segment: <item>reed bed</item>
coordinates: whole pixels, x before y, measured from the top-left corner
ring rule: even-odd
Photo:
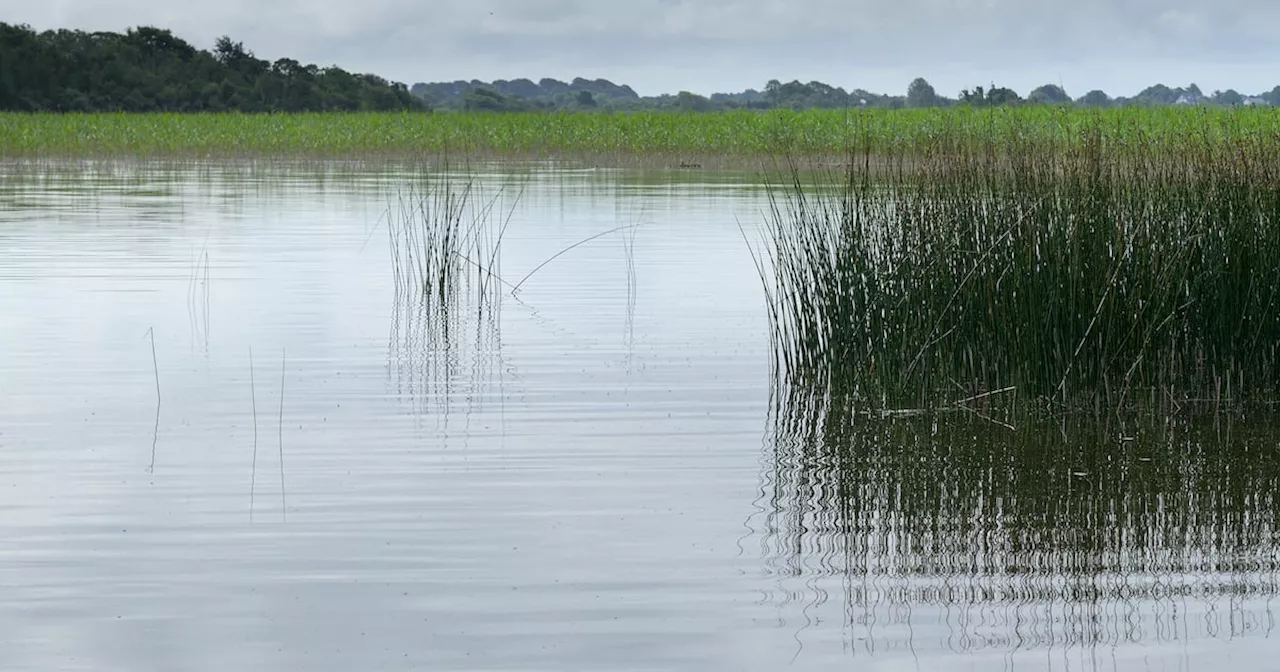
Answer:
[[[1196,114],[1178,129],[1180,144],[1143,128],[1120,140],[1106,115],[1055,142],[1013,125],[975,144],[963,132],[943,134],[929,151],[885,153],[871,128],[852,147],[843,172],[810,182],[794,169],[771,187],[772,207],[759,266],[766,287],[779,380],[790,386],[850,396],[869,409],[936,408],[1001,392],[1071,408],[1116,408],[1144,399],[1174,405],[1207,400],[1216,404],[1274,397],[1280,377],[1280,179],[1275,139],[1259,134],[1255,117]]]
[[[141,156],[148,157],[415,157],[447,153],[522,158],[585,157],[622,163],[644,157],[677,161],[684,157],[721,157],[753,159],[777,155],[840,156],[855,142],[867,143],[867,150],[888,156],[1007,150],[1009,146],[1078,147],[1098,134],[1109,153],[1134,153],[1156,148],[1169,151],[1236,138],[1280,150],[1280,116],[1267,109],[1185,109],[1181,108],[1098,110],[1041,107],[1003,109],[743,111],[698,114],[670,112],[489,114],[485,113],[145,114],[46,114],[0,113],[0,158]]]

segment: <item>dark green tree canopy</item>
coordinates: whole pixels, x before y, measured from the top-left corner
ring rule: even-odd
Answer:
[[[931,107],[937,106],[940,100],[933,86],[928,83],[924,78],[917,78],[909,84],[907,91],[906,102],[907,106],[916,108]]]
[[[965,89],[960,92],[960,103],[975,107],[989,107],[1021,104],[1022,100],[1016,92],[1010,89],[991,84],[989,88],[985,89],[981,86],[977,86],[973,90]]]
[[[1075,102],[1079,105],[1091,107],[1106,107],[1112,104],[1112,100],[1105,92],[1095,89],[1087,93]]]
[[[1039,104],[1047,104],[1056,105],[1069,104],[1073,101],[1068,94],[1060,86],[1052,84],[1045,84],[1031,91],[1027,98],[1028,102]]]
[[[1243,105],[1246,102],[1245,97],[1234,89],[1229,89],[1225,91],[1215,91],[1212,97],[1213,103],[1218,105],[1233,106]]]
[[[335,67],[321,68],[284,58],[272,63],[259,59],[241,43],[224,36],[217,40],[212,51],[199,50],[167,30],[153,27],[136,27],[123,34],[61,30],[38,33],[28,27],[0,23],[0,109],[23,111],[166,111],[179,112],[220,111],[273,112],[387,110],[426,110],[426,104],[402,86],[373,75],[356,75]]]
[[[682,91],[677,94],[677,100],[676,107],[683,111],[702,112],[714,109],[712,102],[708,98],[686,91]]]

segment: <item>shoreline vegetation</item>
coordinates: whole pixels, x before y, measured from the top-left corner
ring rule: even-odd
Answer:
[[[646,112],[626,113],[476,113],[346,112],[282,114],[203,113],[0,113],[0,157],[11,159],[74,158],[306,158],[363,159],[394,158],[428,160],[433,156],[529,160],[561,159],[606,167],[657,164],[669,167],[761,169],[789,156],[829,167],[846,164],[852,152],[900,172],[904,156],[930,161],[949,155],[963,161],[979,156],[1023,156],[1030,152],[1046,154],[1095,145],[1107,159],[1147,161],[1156,156],[1175,163],[1183,156],[1211,151],[1240,152],[1259,158],[1280,154],[1280,116],[1266,108],[1134,108],[1105,110],[1039,106],[1007,108],[950,108],[907,110],[870,110],[742,111],[711,113]]]
[[[997,133],[980,142],[939,142],[931,152],[901,146],[886,153],[874,143],[853,147],[847,167],[812,181],[797,169],[770,186],[769,224],[754,251],[767,296],[777,376],[786,395],[842,398],[871,414],[889,415],[924,409],[965,411],[1014,397],[1054,411],[1116,412],[1142,405],[1175,412],[1185,407],[1236,408],[1255,401],[1271,404],[1280,390],[1280,250],[1280,144],[1268,118],[1231,115],[1162,116],[1183,122],[1160,129],[1140,124],[1119,136],[1104,115],[1068,134]]]

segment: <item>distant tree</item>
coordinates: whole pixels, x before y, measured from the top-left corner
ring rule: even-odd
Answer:
[[[988,104],[996,106],[1015,105],[1021,102],[1021,98],[1012,89],[1000,87],[995,87],[993,84],[989,89],[987,94]]]
[[[766,100],[773,106],[779,106],[782,95],[782,85],[780,81],[776,79],[772,79],[766,83],[764,95]]]
[[[583,108],[595,108],[597,104],[591,92],[586,90],[580,90],[576,96],[576,103]]]
[[[188,60],[194,57],[197,51],[194,47],[183,40],[174,36],[171,31],[150,27],[141,26],[136,28],[127,30],[125,41],[138,47],[149,56],[173,56],[183,60]]]
[[[527,99],[534,99],[542,96],[542,91],[538,85],[528,79],[517,79],[509,81],[497,80],[492,83],[492,87],[504,95],[509,96],[515,96]]]
[[[1069,104],[1073,101],[1059,85],[1047,84],[1034,89],[1027,97],[1027,102],[1038,104],[1047,104],[1056,105]]]
[[[908,107],[921,108],[937,106],[939,99],[933,86],[928,83],[924,78],[916,78],[908,86],[906,97],[906,103]]]
[[[843,89],[818,81],[812,81],[806,84],[796,80],[784,84],[776,80],[770,80],[765,86],[764,99],[771,107],[797,109],[820,108],[842,108],[850,105],[852,101],[850,94]]]
[[[710,111],[716,108],[715,104],[708,98],[686,91],[682,91],[677,94],[675,102],[675,107],[681,111],[700,112]]]
[[[973,90],[965,89],[961,91],[960,98],[961,103],[976,107],[1014,105],[1019,104],[1021,100],[1017,93],[1010,89],[996,86],[992,83],[988,89],[978,86]]]
[[[802,87],[802,94],[803,98],[802,107],[812,107],[829,109],[847,107],[850,103],[850,96],[842,87],[835,87],[820,81],[812,81]]]
[[[1181,94],[1181,91],[1172,89],[1162,84],[1158,84],[1145,88],[1133,97],[1134,104],[1147,106],[1156,105],[1171,105],[1175,103]]]
[[[214,57],[223,65],[229,67],[234,68],[240,63],[248,59],[253,58],[253,54],[245,49],[242,42],[233,42],[229,36],[224,35],[216,39],[214,50]]]
[[[769,107],[769,103],[765,98],[763,93],[754,89],[747,89],[739,93],[713,93],[709,98],[714,103],[729,109],[745,108],[750,109],[763,109]]]
[[[1108,95],[1103,91],[1095,89],[1087,93],[1076,101],[1080,106],[1097,107],[1107,107],[1111,105],[1112,101]]]
[[[464,109],[471,111],[505,112],[522,111],[525,106],[518,101],[507,97],[489,88],[476,88],[464,95]]]
[[[1227,106],[1237,106],[1245,104],[1245,97],[1233,89],[1229,89],[1225,91],[1215,91],[1212,96],[1212,100],[1215,104]]]
[[[984,86],[976,86],[973,90],[967,89],[962,89],[959,95],[959,99],[962,104],[978,107],[979,106],[985,106],[987,103]]]

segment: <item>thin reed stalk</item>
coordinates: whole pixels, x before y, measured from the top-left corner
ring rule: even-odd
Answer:
[[[282,348],[281,376],[280,401],[278,423],[279,471],[282,508],[282,521],[287,521],[287,506],[285,482],[285,471],[283,451],[283,417],[285,389],[286,359],[286,351]]]
[[[251,383],[251,404],[253,423],[253,448],[251,464],[251,478],[250,501],[249,513],[251,522],[253,520],[256,485],[256,465],[258,450],[258,418],[256,410],[256,386],[254,378],[254,373],[253,354],[252,347],[249,348],[249,363]]]
[[[158,370],[158,358],[156,352],[154,333],[154,327],[149,327],[147,334],[150,339],[150,343],[153,360],[153,369],[155,384],[157,401],[153,431],[153,444],[152,444],[150,461],[147,472],[153,474],[155,465],[158,442],[158,432],[162,400]]]

